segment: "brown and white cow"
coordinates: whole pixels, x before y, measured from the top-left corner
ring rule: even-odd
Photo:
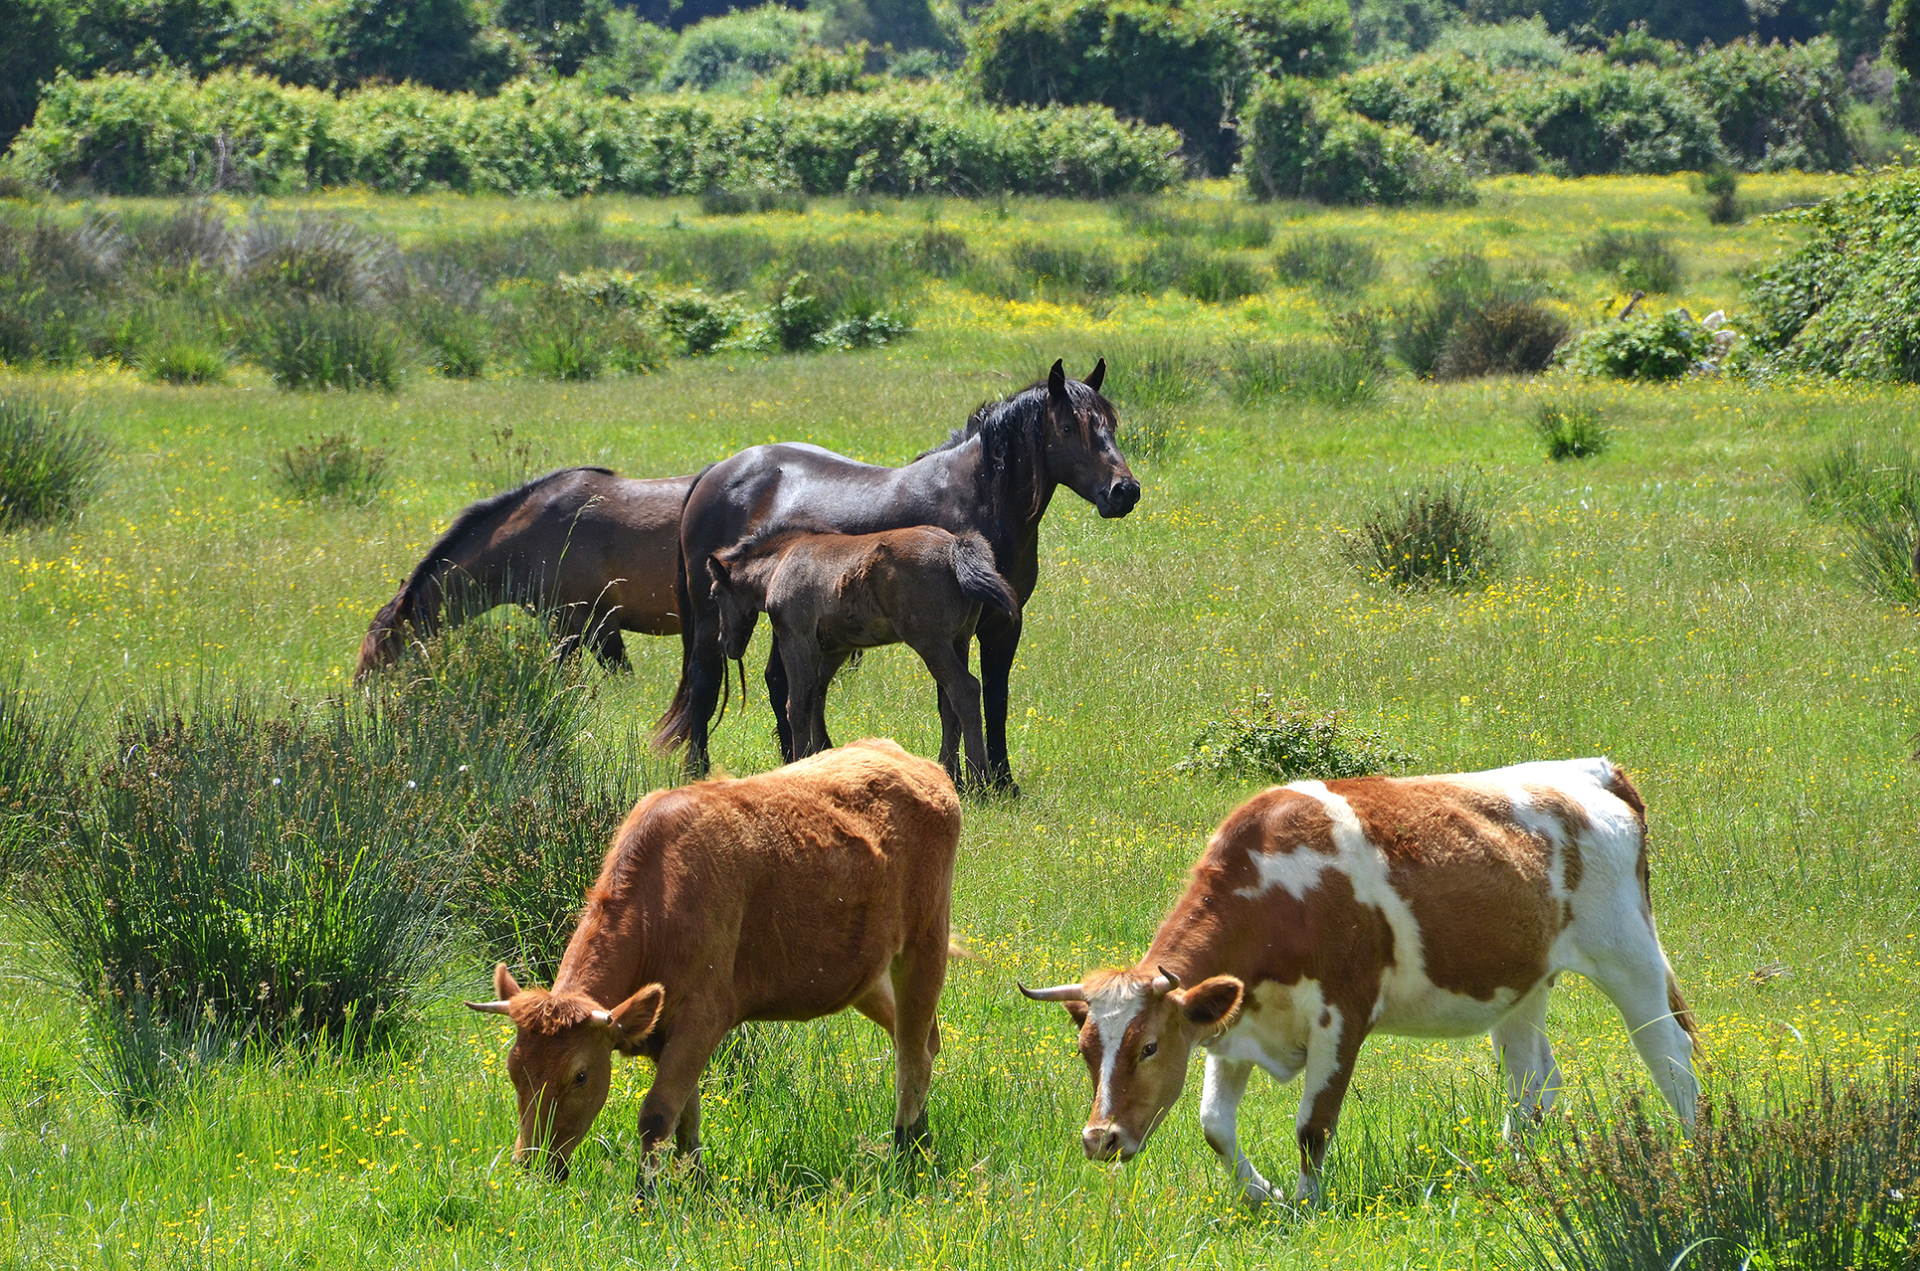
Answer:
[[[1648,886],[1644,804],[1623,771],[1604,758],[1530,763],[1476,774],[1299,782],[1261,792],[1233,811],[1212,837],[1183,895],[1134,969],[1095,971],[1078,983],[1024,993],[1034,999],[1066,1003],[1096,1089],[1082,1144],[1090,1159],[1132,1158],[1181,1095],[1192,1048],[1207,1051],[1200,1117],[1207,1141],[1231,1168],[1248,1202],[1257,1206],[1276,1193],[1236,1143],[1236,1112],[1255,1066],[1283,1082],[1305,1073],[1296,1131],[1301,1163],[1297,1198],[1318,1202],[1318,1175],[1362,1041],[1370,1033],[1449,1038],[1488,1030],[1519,1112],[1536,1120],[1553,1100],[1560,1080],[1544,1028],[1548,995],[1559,971],[1574,969],[1595,982],[1615,1003],[1658,1087],[1688,1127],[1693,1123],[1699,1088],[1691,1064],[1695,1025],[1655,933]]]
[[[890,1034],[895,1047],[895,1144],[902,1148],[927,1142],[927,1095],[939,1039],[935,1011],[946,973],[952,876],[962,820],[956,792],[944,769],[886,740],[862,740],[758,776],[656,791],[640,801],[616,834],[549,992],[518,986],[503,964],[494,970],[497,999],[471,1008],[511,1016],[518,1033],[507,1064],[519,1105],[516,1162],[543,1156],[560,1179],[608,1095],[612,1051],[650,1056],[657,1072],[639,1112],[643,1187],[655,1150],[668,1141],[698,1158],[698,1077],[726,1033],[745,1020],[809,1020],[853,1006]]]

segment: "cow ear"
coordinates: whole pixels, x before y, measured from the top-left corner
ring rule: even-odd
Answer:
[[[511,974],[506,964],[502,962],[496,965],[493,978],[497,999],[504,1001],[512,999],[523,990]]]
[[[1072,1018],[1076,1028],[1084,1028],[1089,1015],[1089,1009],[1086,1003],[1082,1001],[1067,1001],[1062,1004]]]
[[[643,987],[610,1012],[611,1020],[625,1034],[628,1041],[637,1041],[647,1036],[655,1027],[664,1004],[664,987],[656,983]]]
[[[1062,360],[1057,359],[1050,369],[1047,382],[1050,400],[1058,407],[1070,409],[1071,403],[1066,387],[1066,379]]]
[[[1223,975],[1209,978],[1190,989],[1176,991],[1175,1000],[1185,1018],[1194,1025],[1209,1032],[1223,1031],[1232,1026],[1239,1014],[1244,998],[1244,986],[1242,981],[1232,976]]]
[[[1086,376],[1084,381],[1089,388],[1098,391],[1103,381],[1106,368],[1106,364],[1103,357],[1097,361],[1095,368]]]

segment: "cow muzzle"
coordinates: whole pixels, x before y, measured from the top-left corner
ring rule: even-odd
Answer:
[[[1123,1162],[1131,1159],[1137,1152],[1139,1144],[1115,1125],[1108,1123],[1088,1124],[1084,1129],[1082,1136],[1083,1149],[1088,1159],[1096,1161],[1108,1161],[1117,1159]]]

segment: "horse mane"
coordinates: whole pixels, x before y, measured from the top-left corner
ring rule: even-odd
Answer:
[[[531,479],[512,489],[474,502],[461,511],[442,535],[429,547],[393,599],[382,610],[380,616],[394,619],[403,613],[410,613],[420,591],[432,578],[435,564],[484,520],[524,499],[541,487],[559,478],[579,473],[618,476],[612,469],[598,466],[578,466],[558,469]]]
[[[996,478],[1013,472],[1024,458],[1029,473],[1038,473],[1043,465],[1045,430],[1050,417],[1047,382],[1042,378],[1013,394],[986,401],[974,409],[964,426],[953,431],[947,439],[916,456],[916,460],[956,448],[977,437],[981,440],[987,474]],[[1069,378],[1064,382],[1084,437],[1090,427],[1088,422],[1103,400],[1098,392],[1082,382]],[[1040,491],[1035,488],[1036,506]]]

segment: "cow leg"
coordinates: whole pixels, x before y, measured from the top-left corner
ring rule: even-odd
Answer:
[[[701,1106],[699,1089],[697,1080],[681,1112],[674,1131],[675,1152],[689,1156],[696,1169],[703,1167],[700,1133]]]
[[[764,677],[775,718],[775,725],[783,761],[791,763],[796,757],[794,735],[789,704],[790,683],[776,628],[771,635],[771,642]]]
[[[967,765],[966,779],[962,782],[952,762],[947,759],[943,741],[943,762],[959,788],[983,788],[987,782],[980,704],[981,694],[980,683],[968,672],[964,655],[956,653],[952,644],[945,641],[931,641],[913,646],[939,685],[946,704],[957,713],[964,734]]]
[[[891,976],[896,1007],[894,1034],[896,1068],[896,1105],[894,1139],[897,1152],[915,1148],[930,1154],[932,1149],[927,1110],[933,1063],[939,1048],[936,1014],[939,996],[944,985],[949,944],[945,922],[941,923],[935,939],[905,949],[892,961]]]
[[[636,1190],[643,1195],[649,1190],[652,1174],[658,1167],[658,1157],[671,1136],[677,1144],[685,1142],[679,1124],[697,1093],[699,1078],[713,1052],[728,1029],[714,1020],[682,1019],[668,1039],[656,1064],[655,1079],[642,1102],[638,1119],[642,1156]],[[695,1120],[690,1132],[697,1147],[698,1113],[696,1104],[693,1113]]]
[[[1502,1132],[1507,1134],[1536,1125],[1551,1106],[1562,1082],[1545,1029],[1545,1022],[1551,983],[1543,979],[1494,1026],[1489,1035],[1498,1061],[1507,1073],[1510,1109]]]
[[[1020,628],[1009,624],[1003,628],[980,634],[980,664],[988,777],[993,786],[1016,796],[1018,790],[1011,773],[1006,732],[1010,673],[1019,642]]]
[[[1207,1142],[1231,1169],[1247,1203],[1256,1209],[1274,1196],[1273,1188],[1240,1149],[1237,1140],[1237,1109],[1243,1097],[1253,1066],[1250,1061],[1228,1061],[1210,1054],[1206,1057],[1199,1119]]]
[[[890,975],[883,975],[860,997],[853,1002],[855,1009],[872,1021],[891,1038],[894,1034],[896,1013],[894,994]]]
[[[1619,949],[1596,961],[1589,974],[1621,1013],[1635,1045],[1660,1090],[1690,1132],[1695,1122],[1699,1089],[1691,1061],[1693,1042],[1675,1018],[1668,997],[1668,967],[1659,945],[1649,929],[1643,947]]]
[[[1362,1020],[1348,1020],[1339,1007],[1328,1004],[1309,1033],[1301,1103],[1296,1117],[1296,1135],[1300,1153],[1301,1170],[1295,1197],[1317,1208],[1321,1203],[1320,1173],[1366,1029]]]

